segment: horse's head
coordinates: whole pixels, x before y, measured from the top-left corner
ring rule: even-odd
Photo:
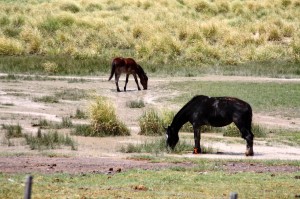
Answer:
[[[173,128],[171,126],[167,126],[169,127],[166,130],[166,139],[167,137],[166,142],[167,146],[168,146],[172,149],[174,149],[179,139],[179,138],[178,134],[175,133]]]
[[[148,76],[147,78],[146,72],[140,80],[140,84],[141,83],[145,91],[146,89],[147,91],[148,80]]]
[[[148,78],[146,74],[140,65],[138,65],[139,71],[138,69],[138,74],[140,78],[140,82],[142,85],[145,91],[146,89],[147,91],[148,79]]]

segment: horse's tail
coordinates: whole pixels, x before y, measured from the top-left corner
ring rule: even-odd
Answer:
[[[116,66],[114,65],[116,65],[114,61],[112,63],[111,72],[110,76],[108,80],[109,82],[111,80],[115,72],[115,70]]]

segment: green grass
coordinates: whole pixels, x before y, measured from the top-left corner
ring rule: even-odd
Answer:
[[[149,109],[148,111],[147,109],[139,119],[140,133],[139,133],[140,135],[155,136],[159,136],[164,134],[165,132],[164,128],[163,127],[163,120],[160,115],[157,111],[153,109]]]
[[[46,133],[42,133],[40,129],[39,129],[36,135],[31,135],[25,134],[24,137],[25,135],[26,144],[29,145],[31,150],[37,150],[54,149],[59,148],[63,145],[68,146],[70,146],[72,150],[76,150],[77,148],[75,141],[69,136],[60,134],[56,131],[50,131]]]
[[[180,154],[187,153],[191,153],[194,147],[192,143],[182,139],[182,140],[179,141],[174,150],[170,151],[168,150],[166,146],[166,142],[165,138],[160,138],[150,141],[145,141],[144,143],[138,144],[129,144],[126,146],[121,147],[120,151],[124,153],[150,153],[158,155],[162,155],[164,153],[171,153]],[[214,149],[207,147],[202,146],[202,152],[203,154],[212,153],[214,152]]]
[[[5,131],[5,136],[7,139],[14,138],[23,137],[22,131],[22,127],[18,124],[19,125],[8,125],[2,124],[2,129],[6,130]]]
[[[128,102],[127,101],[126,106],[128,106],[130,108],[141,108],[145,107],[145,104],[143,100],[133,100]]]
[[[239,198],[276,198],[280,199],[287,198],[295,198],[299,193],[299,182],[296,178],[300,172],[290,173],[277,173],[274,175],[268,172],[264,173],[246,172],[240,173],[228,173],[221,170],[219,166],[220,162],[205,160],[199,163],[198,168],[186,169],[177,167],[161,170],[143,170],[137,169],[119,173],[111,176],[103,174],[88,174],[84,175],[54,174],[47,175],[43,174],[34,174],[34,181],[32,195],[33,198],[62,198],[67,195],[71,197],[78,198],[86,197],[91,198],[116,198],[120,197],[133,198],[196,198],[200,196],[204,198],[229,198],[229,194],[234,191],[238,193]],[[23,196],[25,174],[6,174],[0,173],[0,180],[1,189],[0,198],[17,198]],[[143,187],[143,190],[137,190],[137,187]]]
[[[288,117],[300,117],[300,95],[300,84],[296,83],[277,83],[273,82],[261,83],[253,83],[239,82],[238,84],[234,82],[208,82],[204,81],[198,82],[188,81],[190,82],[174,82],[166,87],[170,88],[168,89],[180,90],[184,92],[181,95],[172,99],[172,101],[177,103],[183,105],[189,101],[195,95],[222,96],[230,96],[237,97],[248,102],[252,106],[253,112],[266,112],[270,114],[278,115]]]

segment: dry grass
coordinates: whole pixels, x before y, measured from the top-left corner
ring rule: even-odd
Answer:
[[[186,63],[186,61],[197,65],[216,64],[234,64],[252,61],[279,59],[294,61],[299,61],[299,55],[298,51],[293,50],[295,41],[299,40],[299,0],[291,0],[235,1],[211,1],[203,0],[199,1],[193,0],[189,1],[177,0],[168,1],[160,0],[154,2],[147,0],[128,0],[115,2],[104,0],[97,1],[93,0],[77,1],[79,0],[51,1],[31,1],[24,3],[20,1],[6,1],[0,3],[0,55],[41,54],[56,55],[63,54],[72,56],[80,59],[97,56],[104,56],[111,57],[119,55],[136,57],[140,62],[145,61],[155,64],[165,64],[175,62]]]

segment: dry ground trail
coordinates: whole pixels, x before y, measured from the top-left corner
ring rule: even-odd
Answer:
[[[147,137],[138,135],[139,130],[138,123],[138,119],[142,114],[145,109],[132,109],[125,105],[130,101],[141,99],[146,103],[146,108],[153,107],[157,109],[164,108],[172,109],[176,111],[181,108],[174,104],[170,104],[166,99],[170,99],[180,94],[179,90],[164,89],[167,84],[178,81],[224,81],[247,82],[293,82],[300,83],[300,79],[284,79],[257,77],[221,76],[185,77],[149,78],[149,90],[137,91],[135,83],[131,76],[127,88],[127,92],[116,92],[114,81],[107,82],[108,77],[74,77],[70,76],[58,77],[51,76],[46,78],[46,80],[35,80],[35,76],[31,76],[32,80],[23,80],[18,78],[15,80],[4,80],[5,74],[0,74],[1,79],[0,82],[0,124],[21,124],[24,133],[36,133],[38,128],[32,125],[38,123],[42,119],[59,122],[65,117],[69,117],[75,114],[76,109],[87,110],[90,101],[88,97],[84,97],[78,100],[66,99],[61,100],[57,103],[45,103],[34,100],[43,96],[52,96],[58,93],[63,93],[74,90],[80,93],[89,94],[95,94],[109,97],[115,105],[119,118],[123,121],[130,127],[132,136],[126,137],[110,137],[106,138],[74,137],[79,145],[78,151],[72,151],[68,149],[59,149],[41,152],[31,150],[21,141],[16,141],[13,146],[8,146],[1,140],[0,149],[0,155],[8,157],[18,155],[34,157],[38,154],[62,154],[59,156],[68,156],[80,158],[100,158],[108,157],[116,159],[127,157],[131,155],[119,152],[121,146],[130,143],[141,143],[148,139],[154,139]],[[205,145],[217,149],[218,153],[211,154],[195,155],[190,154],[180,155],[164,154],[172,156],[183,156],[195,158],[199,158],[203,157],[208,158],[243,159],[250,157],[244,157],[245,145],[241,138],[224,138],[219,134],[203,134],[201,142]],[[291,146],[274,144],[270,146],[265,141],[255,141],[255,156],[249,158],[254,159],[281,159],[300,160],[300,146]],[[281,127],[285,128],[300,129],[300,118],[286,118],[271,116],[263,113],[258,114],[254,113],[254,122],[266,126],[274,128]],[[73,123],[88,123],[88,120],[80,120],[72,119]],[[119,83],[121,89],[124,85],[124,76]],[[0,134],[3,138],[4,131],[0,129]],[[0,156],[0,165],[5,161]],[[65,129],[66,133],[70,130]],[[215,139],[208,139],[211,137]]]

